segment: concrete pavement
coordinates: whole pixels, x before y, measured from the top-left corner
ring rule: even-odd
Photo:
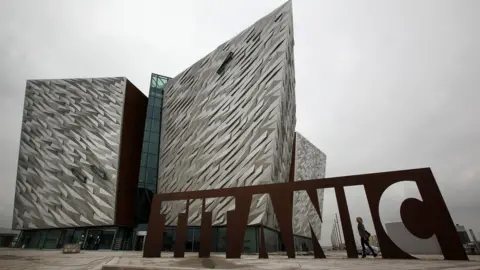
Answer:
[[[470,261],[444,261],[441,256],[422,256],[422,260],[390,260],[378,258],[352,259],[347,259],[345,253],[327,252],[327,259],[316,260],[311,256],[299,256],[295,259],[290,259],[280,255],[270,255],[270,259],[260,259],[253,255],[245,255],[240,259],[225,259],[224,254],[215,254],[209,259],[199,259],[197,253],[186,253],[186,258],[181,259],[173,258],[173,253],[163,253],[161,258],[142,258],[142,252],[122,251],[83,251],[79,254],[62,254],[60,250],[36,250],[14,249],[0,249],[0,269],[22,270],[31,269],[47,270],[67,269],[98,270],[103,269],[107,270],[134,269],[264,269],[315,269],[319,270],[328,269],[353,269],[360,270],[367,269],[371,270],[384,269],[394,270],[399,269],[425,269],[480,270],[480,256],[472,256]]]

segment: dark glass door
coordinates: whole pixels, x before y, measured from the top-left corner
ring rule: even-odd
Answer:
[[[144,236],[137,236],[136,240],[135,249],[136,251],[140,251],[144,249],[143,248]]]
[[[112,244],[114,240],[116,230],[114,229],[106,229],[101,232],[100,238],[100,242],[98,246],[98,249],[110,249],[112,248]]]

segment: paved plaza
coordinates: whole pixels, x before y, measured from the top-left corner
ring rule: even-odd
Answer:
[[[13,249],[0,249],[0,269],[22,270],[31,269],[47,270],[68,269],[98,269],[113,270],[128,269],[132,270],[137,269],[266,269],[354,269],[358,270],[369,269],[375,270],[386,269],[392,270],[409,269],[440,269],[444,270],[451,269],[480,270],[480,256],[472,256],[470,261],[443,261],[440,256],[422,256],[422,260],[390,260],[378,258],[354,259],[347,259],[345,253],[327,253],[328,259],[315,260],[310,256],[299,256],[295,259],[288,259],[284,256],[278,255],[270,255],[270,259],[258,259],[257,256],[249,255],[242,256],[242,259],[227,259],[221,254],[215,254],[209,259],[199,259],[197,253],[187,253],[185,258],[181,259],[173,258],[171,253],[163,254],[163,258],[142,258],[142,252],[100,251],[82,252],[78,254],[63,254],[58,250],[35,250]]]

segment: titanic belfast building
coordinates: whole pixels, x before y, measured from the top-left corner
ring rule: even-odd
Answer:
[[[147,230],[151,203],[154,194],[246,186],[294,181],[306,181],[325,177],[326,156],[301,134],[295,131],[296,120],[293,19],[291,2],[287,2],[214,50],[173,78],[152,74],[148,98],[127,79],[122,77],[107,78],[42,80],[27,80],[16,185],[13,228],[22,231],[16,246],[28,248],[59,248],[68,243],[80,243],[84,249],[141,250]],[[275,214],[269,197],[264,194],[253,197],[244,244],[244,252],[258,253],[260,228],[263,228],[267,252],[282,251],[283,247]],[[310,226],[320,240],[322,218],[313,207],[307,193],[295,193],[293,225],[296,251],[312,251]],[[205,206],[213,213],[212,251],[224,252],[226,248],[226,212],[235,208],[234,198],[209,199]],[[175,230],[178,214],[185,211],[185,201],[163,203],[161,213],[166,215],[163,250],[172,250],[176,241]],[[189,207],[188,228],[185,251],[199,251],[201,202],[193,201]],[[323,190],[317,190],[321,209],[323,205]]]

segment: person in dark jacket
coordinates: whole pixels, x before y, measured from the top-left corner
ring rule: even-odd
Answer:
[[[377,255],[369,243],[370,232],[369,234],[368,231],[367,232],[363,223],[363,219],[361,217],[357,217],[356,220],[358,224],[358,229],[359,235],[361,239],[362,253],[362,258],[366,258],[366,254],[365,245],[370,249],[371,253],[375,258]]]
[[[98,250],[99,249],[100,241],[100,236],[97,236],[97,237],[94,244],[94,250]]]

